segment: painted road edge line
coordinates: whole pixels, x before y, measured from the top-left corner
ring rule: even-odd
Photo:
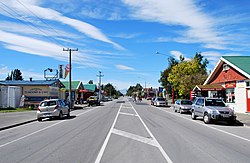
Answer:
[[[250,142],[250,139],[245,138],[237,135],[236,134],[232,134],[232,133],[219,129],[216,128],[205,124],[200,123],[197,121],[190,119],[186,117],[181,116],[171,112],[158,108],[157,109],[168,113],[184,119],[191,121],[196,123],[207,127],[221,132],[232,136],[243,140],[246,141]]]
[[[66,121],[62,121],[58,122],[52,125],[48,126],[44,128],[31,133],[16,139],[1,145],[0,144],[0,148],[1,148],[8,145],[23,139],[33,135],[37,133],[41,132],[52,127],[64,122],[68,122]],[[75,116],[81,116],[79,115],[85,114],[93,110],[96,110],[94,109],[90,110],[89,110],[85,112],[81,113]]]

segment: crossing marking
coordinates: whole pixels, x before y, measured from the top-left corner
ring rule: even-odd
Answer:
[[[121,112],[119,112],[119,114],[132,116],[137,116],[139,115],[129,113]]]
[[[156,142],[151,138],[148,138],[144,137],[134,134],[120,130],[114,128],[112,131],[112,133],[118,135],[128,138],[141,142],[147,144],[157,147],[158,147]]]

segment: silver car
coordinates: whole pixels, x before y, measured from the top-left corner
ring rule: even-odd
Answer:
[[[48,118],[57,117],[61,119],[62,119],[63,115],[67,115],[69,118],[70,114],[70,110],[69,107],[65,104],[63,100],[59,99],[51,99],[49,100],[45,100],[41,102],[40,102],[39,106],[37,110],[37,119],[38,121],[42,121],[43,118]]]
[[[187,112],[189,113],[192,107],[192,103],[193,104],[191,100],[187,100],[181,99],[180,100],[176,100],[175,104],[174,105],[174,110],[175,112],[179,112],[181,115],[183,112]]]
[[[153,102],[153,105],[158,106],[166,106],[167,104],[165,98],[161,97],[156,97]]]
[[[236,116],[233,109],[226,107],[226,106],[222,99],[218,98],[213,98],[198,97],[195,101],[191,110],[191,117],[194,121],[197,117],[203,117],[203,121],[207,124],[212,122],[213,121],[218,121],[222,120],[223,121],[227,121],[230,125],[234,124],[236,120]]]

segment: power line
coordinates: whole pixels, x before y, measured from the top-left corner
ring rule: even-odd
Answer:
[[[61,35],[60,32],[59,34],[57,30],[56,30],[47,23],[42,19],[39,17],[32,11],[21,2],[19,0],[15,0],[20,4],[27,10],[31,13],[38,19],[51,29],[56,33],[60,35]]]
[[[29,24],[27,23],[23,20],[17,17],[17,16],[21,17],[23,16],[19,14],[14,10],[2,2],[0,0],[0,3],[10,10],[16,14],[16,15],[13,14],[8,11],[7,10],[0,6],[1,10],[2,9],[7,13],[13,17],[17,19],[16,20],[20,21],[21,23],[27,26],[28,26],[34,30],[38,32],[39,31],[44,34],[41,34],[46,37],[48,39],[53,42],[57,42],[55,43],[62,45],[60,46],[65,46],[63,45],[55,39],[53,37],[47,36],[49,35],[37,27],[35,26],[31,23]],[[23,19],[26,19],[27,20],[24,16]]]

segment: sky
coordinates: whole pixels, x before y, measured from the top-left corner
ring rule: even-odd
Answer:
[[[63,50],[63,48],[79,49],[72,52],[72,80],[80,80],[84,83],[93,80],[97,85],[99,70],[103,74],[102,84],[112,83],[118,90],[126,89],[139,83],[144,87],[159,87],[160,72],[165,70],[168,66],[168,57],[173,57],[178,60],[180,55],[184,56],[187,60],[193,58],[196,52],[200,52],[209,61],[208,70],[212,70],[221,56],[245,56],[250,54],[250,0],[244,0],[174,0],[62,0],[58,1],[52,0],[0,0],[0,80],[4,80],[13,69],[20,69],[25,81],[31,77],[35,80],[44,79],[44,71],[48,68],[57,69],[60,64],[66,66],[69,61],[69,52]],[[61,81],[68,80],[68,77]]]

